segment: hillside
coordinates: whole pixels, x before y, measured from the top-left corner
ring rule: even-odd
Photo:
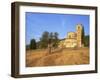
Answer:
[[[49,66],[64,65],[76,65],[85,64],[89,64],[89,48],[82,48],[74,49],[68,48],[70,49],[59,49],[53,50],[51,54],[49,54],[48,55],[47,50],[28,50],[26,56],[26,66],[28,67],[43,66]]]

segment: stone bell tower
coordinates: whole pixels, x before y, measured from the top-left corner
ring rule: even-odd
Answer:
[[[83,47],[84,45],[84,29],[82,24],[77,24],[76,27],[77,40],[77,47]]]

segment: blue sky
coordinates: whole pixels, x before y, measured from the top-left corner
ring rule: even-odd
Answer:
[[[51,13],[53,14],[49,13],[40,13],[26,12],[26,16],[25,14],[26,18],[26,44],[29,44],[31,39],[33,38],[37,40],[35,41],[39,41],[39,40],[41,36],[44,31],[53,32],[58,32],[59,34],[59,38],[61,39],[65,38],[68,32],[75,32],[76,30],[76,25],[79,23],[84,25],[84,27],[85,35],[89,35],[89,25],[90,27],[89,22],[90,21],[89,17],[90,19],[89,15],[84,15],[68,14],[55,14]]]

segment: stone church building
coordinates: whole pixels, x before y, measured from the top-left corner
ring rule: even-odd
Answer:
[[[68,32],[67,37],[64,39],[60,41],[59,45],[60,49],[62,47],[68,48],[75,47],[83,47],[84,45],[83,41],[84,43],[83,39],[84,35],[84,28],[82,24],[77,24],[76,27],[76,32]]]

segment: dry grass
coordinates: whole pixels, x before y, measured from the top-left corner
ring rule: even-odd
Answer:
[[[58,49],[55,51],[54,51],[50,54],[47,53],[47,50],[33,50],[27,51],[26,56],[26,65],[27,67],[42,66],[49,66],[64,65],[76,65],[85,64],[89,64],[89,48],[79,48],[77,49],[64,49],[60,50]]]

